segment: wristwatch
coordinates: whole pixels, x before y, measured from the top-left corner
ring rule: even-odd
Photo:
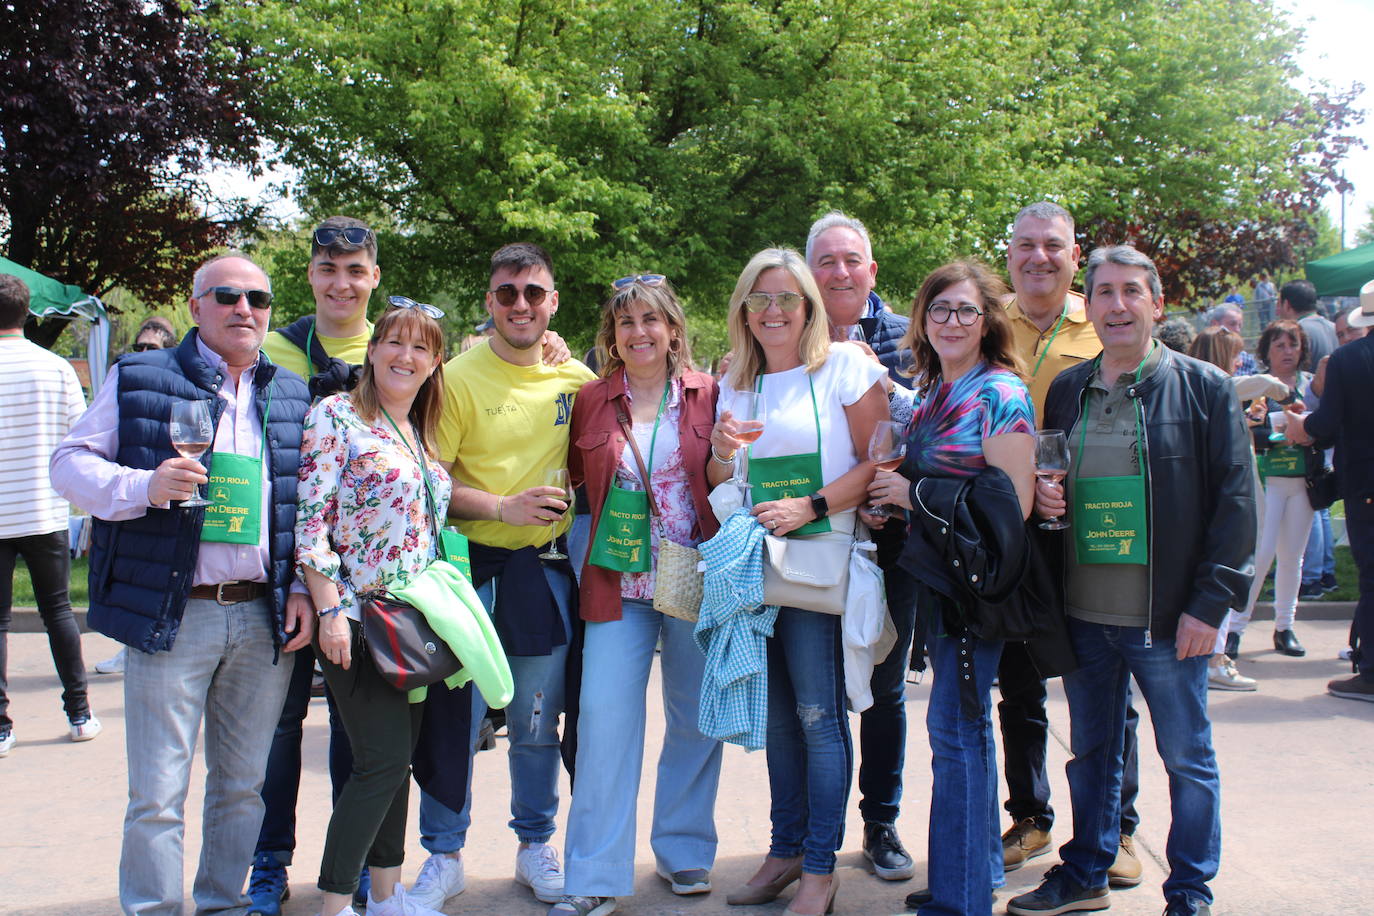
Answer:
[[[828,514],[829,511],[827,499],[818,491],[810,495],[810,503],[816,520],[824,519]]]

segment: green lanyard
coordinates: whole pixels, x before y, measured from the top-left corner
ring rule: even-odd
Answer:
[[[1132,398],[1135,411],[1135,434],[1137,442],[1137,457],[1140,467],[1140,475],[1144,477],[1145,469],[1145,453],[1141,436],[1143,421],[1143,407],[1139,398]],[[1081,467],[1086,432],[1086,428],[1088,424],[1090,399],[1085,399],[1085,406],[1084,415],[1080,425],[1080,441],[1075,464],[1077,469]],[[1139,384],[1144,366],[1158,345],[1158,341],[1152,341],[1152,347],[1138,365],[1134,373],[1135,383]],[[1100,355],[1095,361],[1095,371],[1100,372]]]
[[[389,423],[406,449],[417,461],[419,465],[428,500],[429,514],[437,532],[440,528],[437,518],[437,499],[432,490],[423,447],[417,451],[403,435],[384,407],[379,407],[382,413]]]
[[[244,545],[259,543],[262,518],[261,508],[263,477],[263,468],[267,461],[268,427],[274,384],[269,382],[262,424],[262,438],[259,457],[241,455],[228,451],[212,454],[208,463],[210,505],[206,507],[201,536],[203,541]]]
[[[1059,317],[1056,322],[1050,337],[1046,343],[1037,360],[1032,372],[1032,378],[1036,377],[1043,361],[1051,348],[1067,315],[1068,305],[1066,301]]]
[[[637,445],[630,439],[625,444],[635,456],[636,468],[644,478],[642,491],[632,491],[612,483],[603,502],[587,557],[587,563],[612,571],[634,573],[649,572],[652,568],[651,510],[650,497],[653,455],[658,428],[664,413],[671,384],[671,379],[665,385],[654,423],[647,464],[642,464]],[[633,437],[633,431],[624,420],[623,409],[617,405],[617,411],[622,421],[621,428],[627,437]]]
[[[657,432],[664,413],[671,385],[671,380],[667,380],[657,411],[651,436],[651,441],[646,463],[646,473],[651,479]],[[651,480],[644,480],[643,485],[646,492],[651,487]]]

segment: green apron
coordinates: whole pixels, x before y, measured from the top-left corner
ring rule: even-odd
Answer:
[[[1136,454],[1140,472],[1134,475],[1102,477],[1074,477],[1073,525],[1076,561],[1080,564],[1120,564],[1149,565],[1149,549],[1147,534],[1147,490],[1146,477],[1147,455],[1142,436],[1143,408],[1138,398],[1132,398],[1135,409]],[[1081,468],[1084,445],[1089,417],[1086,407],[1090,400],[1085,398],[1085,411],[1080,423],[1080,440],[1076,465]],[[1135,382],[1139,383],[1144,363],[1144,358],[1135,372]]]
[[[438,536],[438,555],[454,566],[471,582],[472,578],[468,539],[455,528],[448,526],[440,527],[438,522],[437,507],[437,500],[433,494],[423,449],[417,453],[401,433],[398,427],[385,408],[379,408],[396,433],[397,437],[419,464],[426,494],[428,513]]]
[[[208,470],[208,497],[211,504],[206,507],[201,537],[202,541],[244,545],[257,545],[260,541],[261,527],[262,473],[267,447],[267,432],[273,389],[269,384],[267,402],[263,417],[261,454],[257,457],[240,455],[229,452],[212,454]]]
[[[596,534],[588,556],[588,563],[607,569],[620,572],[648,572],[651,568],[650,513],[647,492],[651,480],[645,480],[641,491],[629,490],[612,484],[609,490],[597,523]],[[651,477],[657,430],[663,415],[671,381],[665,387],[654,423],[647,463],[646,472]]]
[[[1291,446],[1276,446],[1259,455],[1259,464],[1262,477],[1305,477],[1306,471],[1305,449]]]
[[[816,427],[817,447],[816,452],[756,459],[752,454],[752,445],[748,447],[748,459],[751,501],[755,505],[763,502],[787,498],[808,496],[822,489],[821,432],[813,382],[807,373]],[[832,526],[828,517],[813,521],[791,532],[787,536],[801,536],[829,532]],[[757,390],[761,391],[762,376],[757,379]]]

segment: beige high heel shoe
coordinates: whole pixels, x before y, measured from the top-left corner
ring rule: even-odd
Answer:
[[[777,898],[782,891],[800,878],[802,869],[800,856],[794,863],[775,880],[765,885],[744,885],[727,895],[726,900],[727,904],[735,906],[756,905],[767,903]]]
[[[832,873],[830,885],[824,908],[820,914],[816,914],[802,913],[793,909],[790,904],[784,912],[784,916],[826,916],[834,912],[835,901],[839,882],[837,874]]]

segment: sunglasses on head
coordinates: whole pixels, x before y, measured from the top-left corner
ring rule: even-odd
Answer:
[[[551,290],[547,290],[543,287],[536,284],[528,284],[522,289],[517,288],[514,284],[507,283],[501,285],[490,291],[498,303],[504,307],[511,307],[515,305],[518,299],[522,294],[527,304],[532,308],[540,305]]]
[[[787,291],[779,293],[752,292],[743,299],[748,310],[753,313],[760,313],[766,311],[772,304],[776,304],[783,312],[791,312],[797,310],[804,301],[804,296],[796,292]]]
[[[212,293],[218,305],[236,305],[240,298],[246,296],[249,304],[252,308],[263,310],[270,308],[273,298],[272,293],[259,289],[245,289],[228,286],[215,286],[195,294],[195,298],[201,298]]]
[[[426,315],[436,320],[442,319],[445,315],[444,311],[433,305],[425,303],[421,303],[404,296],[394,295],[387,298],[390,306],[399,309],[417,309]]]
[[[327,248],[335,244],[340,237],[348,244],[358,246],[364,245],[372,234],[370,228],[360,227],[350,227],[346,228],[317,228],[313,235],[315,243],[319,246]]]
[[[665,275],[657,274],[641,274],[623,277],[613,281],[611,285],[616,290],[624,290],[637,282],[649,287],[656,287],[661,285],[666,279]]]

